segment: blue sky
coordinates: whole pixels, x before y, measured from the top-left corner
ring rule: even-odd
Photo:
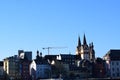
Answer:
[[[42,50],[43,47],[66,47],[68,48],[60,49],[52,49],[50,50],[50,54],[69,53],[75,54],[77,44],[78,36],[80,36],[82,43],[84,33],[86,34],[87,42],[88,43],[93,42],[95,47],[96,57],[102,57],[108,50],[113,49],[120,49],[120,36],[119,38],[120,30],[120,0],[1,0],[0,3],[0,38],[0,60],[1,60],[9,56],[12,56],[16,54],[19,49],[22,49],[26,51],[32,51],[33,53],[33,57],[34,59],[36,55],[36,51],[39,50],[44,53],[43,54],[43,55],[47,54],[47,50]]]

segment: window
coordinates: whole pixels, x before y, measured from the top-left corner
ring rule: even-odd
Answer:
[[[119,68],[117,68],[118,73],[119,72]]]
[[[113,73],[114,72],[114,68],[112,68]]]
[[[116,61],[116,65],[119,65],[118,61],[117,63]]]
[[[112,65],[114,65],[114,62],[112,62]]]
[[[117,73],[117,77],[119,77],[119,73]]]
[[[115,74],[113,72],[113,77],[115,77]]]

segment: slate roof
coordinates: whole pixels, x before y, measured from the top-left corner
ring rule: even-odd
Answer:
[[[40,65],[41,64],[49,64],[47,60],[43,59],[36,59],[34,60],[36,64]]]
[[[120,60],[120,49],[112,49],[106,54],[109,55],[110,59],[113,60]]]

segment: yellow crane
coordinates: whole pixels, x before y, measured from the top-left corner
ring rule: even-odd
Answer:
[[[45,50],[46,48],[48,50],[48,54],[49,56],[50,49],[57,49],[68,48],[66,47],[43,47],[45,48],[41,48]]]

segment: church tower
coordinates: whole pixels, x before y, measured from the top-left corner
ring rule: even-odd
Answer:
[[[76,51],[76,55],[80,55],[81,53],[81,46],[80,35],[78,38],[78,43]]]
[[[84,33],[83,41],[83,45],[81,47],[81,59],[83,59],[90,60],[89,49],[89,47],[88,47],[85,35]]]
[[[90,44],[89,45],[90,55],[90,59],[93,61],[95,58],[95,54],[93,42]]]
[[[81,44],[80,37],[78,37],[78,43],[76,51],[76,55],[80,57],[80,59],[92,60],[95,59],[95,53],[93,43],[92,43],[88,46],[86,39],[85,33],[83,39],[83,44]]]
[[[76,53],[77,57],[75,57],[79,60],[81,60],[81,44],[80,35],[78,38],[78,44],[76,49]]]

